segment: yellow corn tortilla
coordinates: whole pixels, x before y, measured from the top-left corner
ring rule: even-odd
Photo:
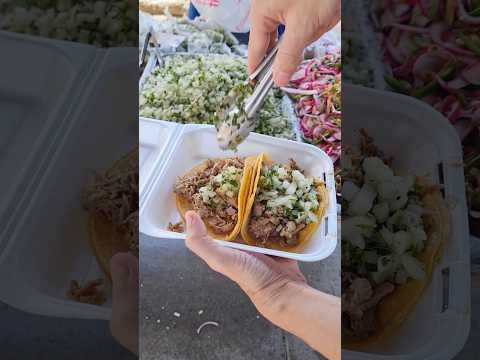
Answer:
[[[434,268],[441,258],[446,241],[449,235],[450,228],[448,212],[444,204],[440,191],[434,191],[426,194],[422,199],[424,206],[429,212],[428,221],[431,228],[427,235],[427,240],[425,248],[416,258],[424,264],[426,276],[424,280],[417,280],[411,279],[404,284],[397,286],[393,292],[382,300],[378,305],[376,309],[376,321],[377,331],[370,336],[366,338],[359,339],[346,337],[342,339],[342,347],[350,350],[361,351],[366,351],[374,345],[383,343],[394,335],[413,310],[431,281]]]
[[[115,225],[104,215],[100,213],[91,211],[88,217],[89,243],[100,267],[110,281],[111,277],[109,264],[111,257],[117,253],[129,251],[129,238],[127,232],[123,229]],[[132,162],[138,162],[138,149],[134,149],[122,158],[116,161],[106,173],[118,172],[124,168],[127,169]]]
[[[275,243],[268,243],[266,247],[273,249],[295,251],[301,250],[308,242],[320,225],[322,219],[328,206],[328,193],[325,184],[321,183],[317,188],[317,192],[320,196],[321,201],[318,209],[316,213],[318,221],[306,225],[306,228],[299,233],[299,244],[292,246],[285,246]],[[257,241],[249,234],[248,229],[249,219],[252,212],[258,185],[261,174],[262,165],[272,165],[275,163],[266,155],[261,153],[257,166],[251,188],[246,205],[246,211],[242,227],[241,234],[244,241],[249,245],[258,246]]]
[[[240,186],[238,198],[238,216],[237,223],[231,233],[227,235],[215,232],[206,222],[205,224],[209,235],[215,239],[229,241],[235,240],[240,232],[245,210],[245,206],[246,198],[249,193],[250,187],[250,180],[252,176],[252,173],[256,168],[258,156],[255,156],[245,158],[242,180]],[[183,220],[185,220],[186,211],[193,210],[193,204],[182,196],[176,195],[176,206]],[[186,175],[193,174],[207,167],[207,161],[204,161],[203,163],[195,167],[185,174]]]

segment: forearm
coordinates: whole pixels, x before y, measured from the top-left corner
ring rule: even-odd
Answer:
[[[341,315],[341,304],[339,298],[319,291],[305,285],[293,284],[289,284],[284,296],[278,299],[278,302],[269,309],[259,309],[263,314],[276,325],[289,332],[299,337],[314,349],[329,359],[340,359],[341,355],[341,327],[340,323]]]

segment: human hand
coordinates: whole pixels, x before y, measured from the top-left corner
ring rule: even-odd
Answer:
[[[186,246],[204,260],[212,269],[226,276],[238,284],[249,297],[259,312],[274,324],[302,339],[314,349],[320,352],[329,359],[340,359],[340,299],[313,289],[307,283],[296,262],[288,259],[275,258],[261,254],[250,253],[220,245],[208,236],[202,219],[192,210],[186,213],[187,233]]]
[[[208,235],[202,219],[193,210],[186,213],[187,235],[186,246],[204,260],[212,269],[226,276],[238,284],[249,297],[260,312],[271,321],[276,323],[278,311],[288,300],[294,284],[297,288],[308,287],[305,278],[299,269],[297,262],[289,259],[275,258],[262,254],[249,253],[236,249],[225,247],[213,241]]]
[[[110,323],[110,327],[111,333],[115,340],[130,351],[138,355],[138,300],[139,280],[138,259],[133,255],[129,253],[118,253],[113,256],[110,262],[110,269],[112,277],[113,289],[113,294],[112,317]]]
[[[317,40],[326,32],[335,26],[341,18],[341,0],[252,0],[250,21],[251,26],[248,50],[248,71],[250,75],[261,62],[269,49],[273,47],[277,40],[277,29],[279,24],[285,24],[285,31],[273,67],[273,78],[276,86],[286,86],[302,59],[303,50],[310,44]]]

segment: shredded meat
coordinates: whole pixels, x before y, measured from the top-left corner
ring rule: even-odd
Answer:
[[[389,282],[384,282],[375,288],[371,297],[359,303],[354,303],[353,298],[352,289],[347,289],[342,295],[342,314],[345,318],[348,326],[345,327],[346,333],[360,338],[369,336],[372,332],[376,330],[375,323],[375,309],[379,302],[395,290],[395,286]]]
[[[185,230],[184,224],[181,220],[180,222],[174,223],[169,222],[168,226],[168,230],[171,231],[179,233],[183,233]]]
[[[350,326],[349,333],[358,337],[363,338],[368,336],[373,333],[376,329],[375,314],[375,309],[372,308],[363,314],[362,318],[359,318],[351,316],[350,319]]]
[[[254,204],[254,213],[249,222],[248,228],[249,232],[257,241],[261,245],[266,245],[267,242],[277,243],[284,246],[294,246],[298,244],[299,238],[298,233],[307,226],[304,224],[297,225],[295,222],[282,218],[280,214],[272,214],[269,210],[265,211],[265,207],[259,203]],[[279,224],[282,229],[278,231]]]
[[[288,164],[286,165],[286,169],[289,170],[294,171],[292,170],[297,170],[303,173],[303,172],[298,166],[294,159],[290,158]]]
[[[227,196],[217,189],[215,192],[225,203],[229,205],[235,209],[238,209],[237,199],[236,198],[232,198]]]
[[[126,233],[129,243],[129,247],[132,252],[138,254],[138,176],[139,172],[138,163],[138,157],[132,157],[128,164],[117,169],[108,171],[102,174],[96,174],[92,183],[83,191],[82,198],[83,205],[86,210],[102,214],[110,221]]]
[[[78,302],[97,305],[102,305],[106,300],[105,294],[100,287],[104,284],[103,279],[98,279],[96,280],[90,281],[82,287],[76,280],[72,280],[70,285],[70,289],[66,293],[67,298]]]
[[[128,217],[123,227],[127,235],[128,243],[130,252],[138,256],[139,248],[139,231],[138,227],[139,223],[139,214],[138,209]]]
[[[271,218],[265,217],[254,217],[249,221],[248,229],[251,234],[256,240],[262,244],[266,243],[272,235],[275,235],[275,230],[276,226],[271,222]]]
[[[368,300],[359,305],[360,311],[364,312],[377,306],[378,303],[385,297],[391,293],[395,290],[395,286],[392,283],[386,282],[376,287],[374,291],[373,296]]]
[[[228,216],[235,217],[237,215],[237,211],[236,208],[232,207],[228,207],[225,211]]]
[[[243,159],[236,157],[235,158],[219,159],[215,161],[209,159],[205,162],[203,168],[193,174],[189,174],[178,178],[174,188],[175,193],[189,200],[192,200],[193,195],[197,193],[199,188],[208,184],[208,183],[212,177],[217,175],[225,168],[231,166],[243,168],[244,164]]]
[[[234,228],[237,222],[238,216],[238,210],[232,207],[229,207],[220,211],[214,208],[209,207],[208,205],[204,203],[199,193],[193,196],[193,208],[199,215],[215,232],[223,234],[227,234],[231,232]]]
[[[193,208],[206,223],[216,232],[222,234],[228,234],[234,229],[238,219],[238,208],[237,199],[226,196],[220,192],[216,191],[217,195],[225,202],[214,208],[204,203],[202,197],[198,192],[200,188],[208,184],[212,178],[220,173],[226,168],[232,166],[243,169],[244,163],[242,159],[236,157],[232,158],[215,160],[207,160],[202,168],[197,172],[178,178],[175,187],[175,193],[183,197],[193,205]]]
[[[254,206],[253,213],[255,217],[259,217],[262,216],[265,210],[265,206],[258,202],[254,204]]]

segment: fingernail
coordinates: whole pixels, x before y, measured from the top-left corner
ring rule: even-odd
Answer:
[[[192,234],[194,230],[196,218],[195,214],[193,212],[189,211],[190,212],[187,212],[185,217],[186,221],[187,229],[187,236],[193,235]]]
[[[290,74],[280,71],[274,74],[274,82],[275,82],[277,86],[285,86],[289,83],[290,79]]]
[[[186,218],[187,226],[193,226],[195,221],[195,216],[193,212],[190,211],[186,213]]]

